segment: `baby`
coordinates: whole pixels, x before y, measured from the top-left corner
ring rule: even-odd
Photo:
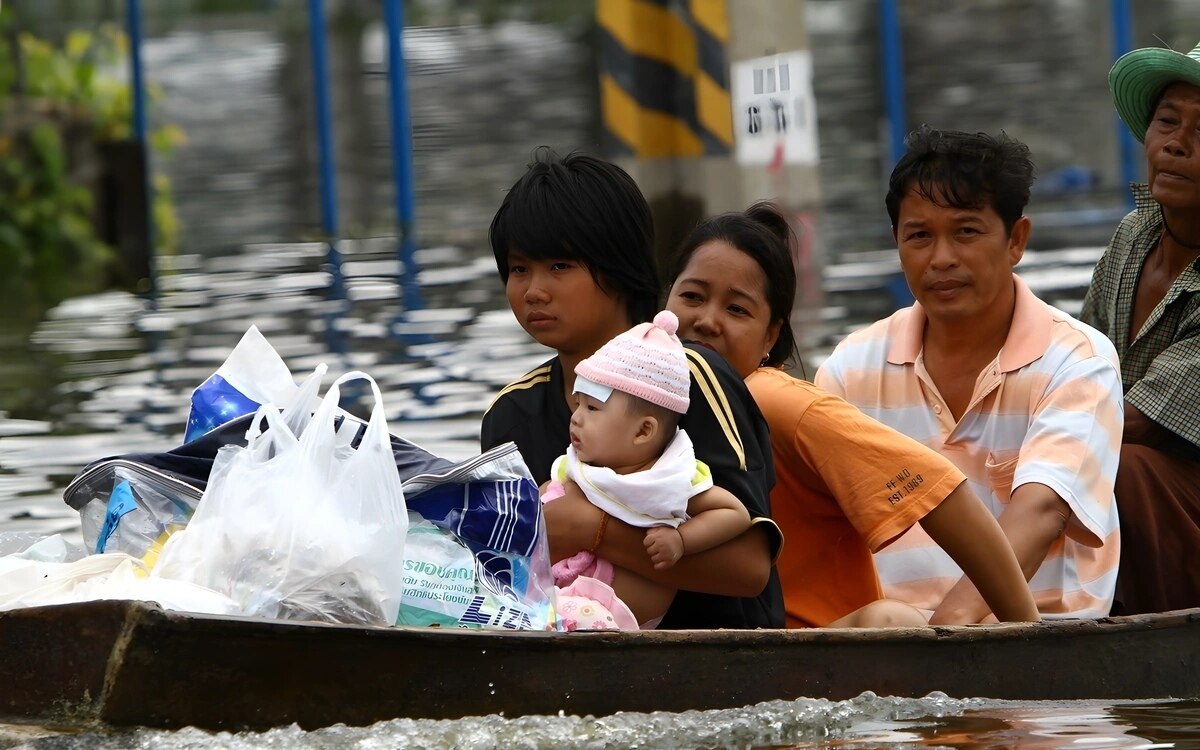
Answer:
[[[651,323],[643,323],[615,337],[575,368],[575,407],[570,424],[571,446],[553,465],[551,481],[542,488],[544,503],[562,496],[568,483],[576,484],[591,503],[605,512],[594,547],[600,543],[609,515],[634,526],[647,528],[644,545],[656,571],[672,567],[684,555],[710,549],[741,534],[752,525],[746,508],[728,491],[714,486],[707,466],[696,459],[688,434],[678,428],[680,416],[688,410],[691,379],[684,349],[675,333],[679,322],[673,312],[661,311]],[[575,605],[570,596],[580,582],[586,584],[588,597],[596,599],[594,579],[615,591],[617,608],[627,605],[641,628],[655,627],[675,596],[675,589],[596,557],[592,552],[584,551],[553,566],[557,584],[568,594],[564,611]]]

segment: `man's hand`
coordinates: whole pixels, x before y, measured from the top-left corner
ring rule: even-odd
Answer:
[[[684,548],[682,536],[678,529],[670,526],[655,526],[646,531],[644,539],[645,547],[656,570],[662,570],[672,567],[682,557]]]
[[[1157,448],[1173,440],[1174,433],[1159,424],[1148,417],[1132,404],[1126,401],[1124,407],[1123,444],[1138,444],[1153,448]]]
[[[1032,482],[1022,485],[1012,492],[1009,502],[998,519],[998,523],[1014,554],[1026,581],[1032,578],[1045,559],[1052,544],[1063,535],[1071,515],[1070,507],[1051,487],[1038,483]],[[929,620],[931,624],[958,624],[979,622],[989,615],[990,609],[969,578],[965,574],[948,593]],[[1005,619],[1018,620],[1031,620],[1037,617],[1010,616]],[[1022,592],[1022,598],[1030,596],[1027,592]]]

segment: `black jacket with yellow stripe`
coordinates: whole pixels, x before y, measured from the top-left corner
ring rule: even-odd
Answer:
[[[684,342],[692,377],[689,410],[679,422],[694,444],[696,457],[711,467],[714,483],[738,497],[746,506],[753,521],[764,526],[770,541],[772,558],[777,557],[783,538],[770,516],[769,492],[775,480],[767,425],[740,377],[721,357],[708,349]],[[565,400],[562,368],[557,356],[509,384],[495,398],[482,419],[481,449],[485,450],[509,441],[516,443],[532,475],[539,485],[549,479],[553,461],[564,453],[569,443],[570,408]],[[774,568],[767,586],[756,599],[739,599],[680,591],[659,628],[731,628],[784,627],[782,595]]]

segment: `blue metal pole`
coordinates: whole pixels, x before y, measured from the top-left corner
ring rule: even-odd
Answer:
[[[338,232],[332,127],[329,98],[327,51],[325,35],[325,20],[323,0],[309,0],[309,26],[316,123],[318,144],[318,169],[322,227],[326,235],[333,241]]]
[[[1113,61],[1132,49],[1132,14],[1129,0],[1111,0],[1111,12],[1113,35]],[[1123,184],[1127,185],[1138,179],[1136,145],[1133,137],[1118,115],[1114,117],[1118,133],[1119,155],[1120,166]],[[1134,206],[1134,201],[1131,193],[1125,189],[1126,205],[1131,210]]]
[[[391,134],[396,211],[401,239],[398,255],[404,269],[401,281],[402,300],[406,311],[424,307],[418,280],[417,245],[412,157],[412,138],[402,37],[405,24],[403,0],[384,0],[388,48],[388,77],[390,98]]]
[[[152,310],[157,308],[156,237],[153,208],[154,202],[151,156],[147,136],[147,111],[142,56],[142,42],[143,36],[141,20],[140,0],[126,0],[126,19],[130,50],[130,68],[131,96],[133,107],[131,124],[133,133],[141,148],[144,170],[146,210],[146,231],[149,296],[149,303]]]
[[[327,260],[334,278],[332,291],[337,298],[343,296],[341,273],[341,259],[336,247],[339,229],[336,196],[336,182],[333,147],[333,132],[330,105],[325,27],[324,0],[309,0],[309,29],[318,149],[318,172],[322,227],[328,242]]]
[[[133,114],[132,127],[136,138],[145,144],[147,135],[145,93],[141,52],[142,34],[140,0],[126,0],[128,34],[130,38],[130,55]]]
[[[907,118],[904,85],[904,74],[900,20],[897,0],[880,0],[880,38],[885,109],[888,124],[890,165],[894,165],[904,153],[904,139],[907,132]]]

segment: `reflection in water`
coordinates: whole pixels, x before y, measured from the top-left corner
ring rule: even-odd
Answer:
[[[1180,704],[1143,704],[1112,707],[1111,713],[1126,723],[1139,728],[1138,734],[1154,741],[1164,743],[1174,743],[1175,747],[1200,747],[1200,701],[1191,701]]]
[[[23,403],[0,402],[13,418],[0,418],[0,518],[8,519],[4,529],[78,535],[78,517],[58,497],[64,485],[87,463],[109,454],[167,450],[181,442],[191,391],[219,366],[248,326],[255,323],[300,379],[323,360],[335,374],[359,368],[372,374],[383,388],[391,430],[447,458],[460,459],[478,452],[478,420],[489,397],[510,380],[546,357],[546,352],[523,333],[503,304],[492,258],[471,258],[452,248],[421,250],[422,289],[431,307],[396,318],[399,273],[392,239],[342,243],[346,298],[330,299],[325,246],[319,243],[256,245],[232,255],[175,257],[160,282],[161,296],[157,311],[150,311],[142,299],[119,292],[72,299],[53,310],[28,339],[34,357],[21,357],[17,345],[0,351],[0,360],[30,363],[25,378],[37,382],[38,397]],[[361,393],[346,391],[351,410]]]
[[[1094,702],[1066,702],[1024,703],[965,701],[969,707],[963,710],[910,718],[898,715],[884,721],[860,721],[835,738],[789,745],[788,748],[837,748],[841,750],[876,748],[953,748],[965,750],[1005,750],[1012,747],[1030,750],[1057,750],[1070,747],[1115,749],[1200,748],[1200,702],[1146,702],[1113,706]]]
[[[1113,707],[1092,703],[1020,704],[979,700],[960,701],[934,695],[921,699],[882,698],[866,693],[849,701],[812,700],[774,701],[736,709],[678,713],[623,713],[608,717],[548,716],[507,719],[497,715],[456,720],[392,720],[365,727],[338,726],[307,732],[293,726],[256,733],[212,733],[190,728],[172,732],[149,730],[62,733],[43,728],[0,726],[0,747],[50,749],[153,747],[168,750],[213,750],[217,748],[323,748],[418,747],[430,750],[503,750],[516,747],[532,750],[597,750],[601,748],[639,748],[673,750],[709,748],[782,749],[955,748],[974,750],[1089,748],[1200,748],[1200,729],[1195,723],[1197,703],[1144,703]],[[1146,726],[1173,726],[1174,744],[1151,741]]]

